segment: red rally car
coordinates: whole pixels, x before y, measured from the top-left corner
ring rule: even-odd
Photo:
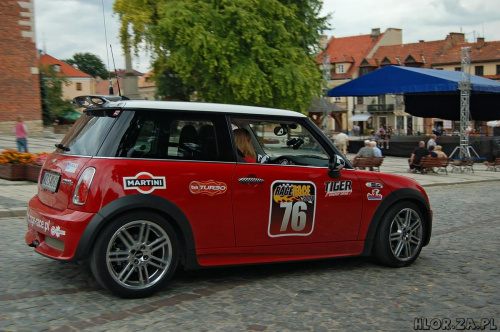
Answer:
[[[75,103],[85,108],[84,113],[45,162],[39,180],[38,194],[30,200],[26,218],[28,229],[25,241],[40,254],[61,261],[89,261],[94,276],[102,286],[120,296],[129,298],[149,296],[163,287],[179,265],[186,269],[214,266],[314,259],[348,256],[373,256],[384,265],[400,267],[412,264],[431,238],[432,213],[425,190],[414,180],[404,177],[355,169],[307,116],[291,111],[245,106],[181,102],[135,101],[120,97],[84,96],[75,99]],[[249,145],[245,148],[237,137],[243,131]]]

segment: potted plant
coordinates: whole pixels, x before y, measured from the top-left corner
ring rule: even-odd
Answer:
[[[13,149],[5,149],[0,155],[0,178],[11,180],[25,180],[25,165],[32,162],[36,156],[30,152],[22,153]]]
[[[48,152],[41,152],[43,153],[38,153],[36,154],[31,162],[25,165],[25,179],[29,181],[38,182],[39,176],[43,165],[49,154]]]

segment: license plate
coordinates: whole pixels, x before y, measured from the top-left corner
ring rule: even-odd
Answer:
[[[41,187],[49,191],[53,192],[57,192],[60,181],[61,175],[53,172],[45,171],[41,182]]]

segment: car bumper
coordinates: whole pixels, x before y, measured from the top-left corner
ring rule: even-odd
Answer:
[[[26,243],[30,246],[34,247],[36,252],[48,257],[59,260],[69,261],[74,258],[76,249],[83,233],[86,227],[95,214],[67,209],[63,211],[56,210],[51,207],[41,203],[37,195],[29,201],[26,218],[28,230],[25,236]]]

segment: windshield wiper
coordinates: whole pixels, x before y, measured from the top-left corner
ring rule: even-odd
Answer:
[[[55,144],[55,147],[59,149],[63,149],[61,150],[68,152],[66,151],[70,151],[70,148],[63,145],[64,144],[58,143],[60,144]]]

